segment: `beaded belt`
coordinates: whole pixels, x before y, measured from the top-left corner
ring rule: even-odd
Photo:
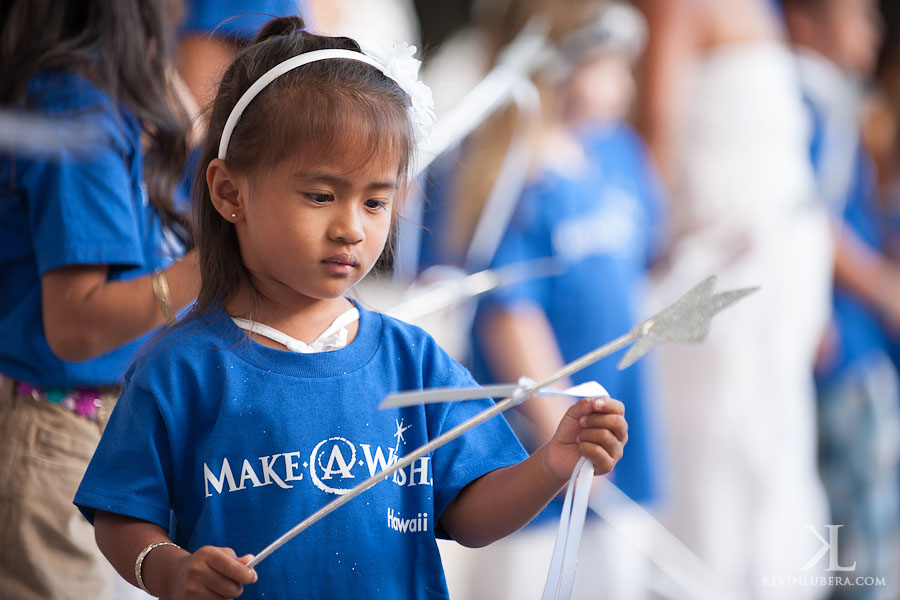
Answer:
[[[106,406],[103,399],[103,395],[109,395],[109,389],[91,388],[78,388],[70,389],[54,387],[38,388],[25,382],[16,382],[15,389],[18,394],[32,398],[36,401],[57,404],[70,411],[94,422],[100,421],[100,414]],[[108,414],[108,410],[104,412]]]

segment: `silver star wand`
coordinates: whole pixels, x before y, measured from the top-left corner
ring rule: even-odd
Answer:
[[[539,382],[524,382],[517,385],[498,385],[479,388],[440,388],[391,394],[379,407],[390,408],[429,403],[508,396],[493,406],[442,434],[325,505],[281,536],[255,556],[248,566],[254,567],[284,544],[338,508],[396,472],[489,419],[535,395],[556,396],[560,393],[547,387],[636,341],[619,363],[619,370],[628,367],[658,345],[664,343],[698,343],[706,338],[713,316],[759,288],[747,288],[718,293],[712,292],[717,279],[711,275],[667,308],[637,325],[627,333],[575,360]]]

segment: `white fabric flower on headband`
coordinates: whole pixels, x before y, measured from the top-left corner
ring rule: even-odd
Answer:
[[[421,142],[427,138],[436,119],[433,97],[430,88],[418,78],[421,62],[414,57],[417,49],[401,41],[396,41],[390,48],[385,45],[379,48],[374,48],[366,46],[362,47],[363,52],[381,63],[383,73],[395,81],[410,98],[411,106],[407,108],[416,133],[417,140]]]

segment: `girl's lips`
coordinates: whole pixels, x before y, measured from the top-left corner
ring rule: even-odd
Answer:
[[[342,266],[357,267],[360,261],[353,254],[337,254],[324,259],[322,262],[335,265]]]
[[[337,254],[321,260],[327,270],[335,275],[348,276],[352,274],[359,263],[359,260],[351,254]]]

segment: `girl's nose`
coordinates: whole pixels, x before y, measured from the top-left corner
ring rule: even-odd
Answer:
[[[353,244],[361,242],[365,239],[365,234],[362,221],[358,210],[353,207],[336,207],[329,229],[329,236],[332,240],[348,244]]]

